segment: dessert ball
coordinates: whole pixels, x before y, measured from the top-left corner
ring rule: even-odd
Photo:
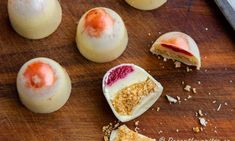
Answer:
[[[162,85],[158,82],[149,74],[145,70],[138,66],[133,64],[121,64],[109,70],[105,75],[103,79],[103,92],[105,97],[115,116],[122,122],[126,122],[134,119],[141,115],[151,107],[157,100],[160,96],[163,90]]]
[[[69,97],[71,92],[71,82],[68,74],[65,69],[60,66],[57,62],[48,58],[36,58],[31,60],[30,60],[23,65],[18,73],[17,78],[17,88],[21,102],[30,110],[36,113],[50,113],[55,111],[61,108],[65,104]]]
[[[158,8],[163,5],[163,4],[167,2],[167,0],[125,0],[128,4],[138,9],[143,10],[152,10]]]
[[[196,66],[199,70],[201,66],[201,59],[199,50],[197,45],[195,41],[188,35],[184,33],[180,32],[168,32],[159,37],[155,42],[151,48],[150,51],[154,54],[163,56],[165,58],[179,61],[187,65],[194,66]]]
[[[92,62],[102,63],[111,61],[117,58],[123,53],[127,46],[128,40],[128,36],[126,28],[122,19],[116,12],[110,9],[102,7],[98,7],[90,10],[83,15],[78,24],[77,29],[76,40],[77,46],[80,52],[83,56],[89,60],[94,61]]]
[[[61,22],[62,16],[62,10],[60,4],[58,0],[8,0],[8,11],[11,24],[15,31],[22,36],[29,39],[40,39],[48,36],[54,32],[57,28]]]

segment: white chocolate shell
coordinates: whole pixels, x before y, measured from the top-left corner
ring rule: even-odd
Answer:
[[[111,69],[104,75],[103,80],[103,87],[102,85],[104,95],[115,116],[122,122],[126,122],[134,119],[141,115],[151,107],[157,100],[160,96],[163,90],[162,85],[143,69],[140,67],[133,64],[121,64]],[[132,105],[129,108],[128,105]]]
[[[36,113],[50,113],[55,111],[61,108],[65,104],[69,97],[71,92],[71,81],[65,69],[60,66],[57,62],[48,58],[37,58],[30,60],[23,65],[18,73],[17,78],[17,88],[21,102],[30,110]]]
[[[102,7],[97,7],[99,8],[94,8],[85,13],[80,20],[77,27],[76,41],[78,49],[83,56],[89,60],[100,63],[108,62],[114,60],[120,56],[123,53],[127,46],[128,40],[128,36],[126,28],[122,19],[116,12],[110,9]]]
[[[160,55],[164,57],[165,58],[179,61],[187,65],[194,66],[196,66],[199,70],[201,66],[201,59],[199,50],[197,45],[195,41],[188,35],[184,33],[180,32],[168,32],[159,37],[152,46],[150,50],[153,54]]]
[[[135,8],[142,10],[152,10],[158,8],[163,5],[163,4],[167,2],[167,0],[125,0],[127,3]]]
[[[8,0],[8,8],[9,18],[12,26],[17,33],[26,38],[31,39],[41,39],[48,36],[54,32],[58,27],[61,22],[62,18],[62,10],[60,4],[58,0]]]

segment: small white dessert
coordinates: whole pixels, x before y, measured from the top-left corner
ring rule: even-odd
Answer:
[[[48,58],[36,58],[31,60],[30,60],[23,65],[18,73],[17,78],[17,88],[19,95],[21,101],[27,108],[36,113],[50,113],[55,111],[61,108],[65,104],[69,97],[71,92],[71,82],[69,76],[65,70],[65,69],[60,66],[57,62]]]
[[[109,70],[105,75],[103,79],[103,87],[102,85],[104,95],[114,114],[121,122],[126,122],[135,119],[149,109],[157,100],[160,96],[163,90],[162,85],[158,82],[149,74],[145,70],[140,67],[133,64],[121,64]]]
[[[201,66],[201,59],[199,50],[197,45],[195,41],[188,35],[184,33],[180,32],[168,32],[159,37],[155,42],[151,48],[150,51],[154,54],[163,56],[165,58],[179,61],[187,65],[194,66],[196,66],[199,70]]]
[[[111,134],[110,139],[109,141],[157,141],[154,139],[152,139],[148,137],[133,131],[129,129],[126,125],[124,125],[120,126],[117,130],[113,130]]]
[[[8,11],[11,24],[15,31],[22,36],[29,39],[40,39],[48,36],[54,32],[58,27],[61,22],[62,18],[62,10],[60,4],[58,0],[8,0]]]
[[[143,10],[152,10],[158,8],[163,5],[163,4],[167,2],[167,0],[125,0],[128,4],[138,9]]]
[[[77,29],[76,40],[77,46],[81,54],[86,58],[94,62],[101,63],[108,62],[114,60],[120,56],[123,53],[127,46],[128,40],[128,36],[126,28],[122,19],[116,12],[110,9],[102,7],[98,7],[90,10],[83,15],[78,24]]]

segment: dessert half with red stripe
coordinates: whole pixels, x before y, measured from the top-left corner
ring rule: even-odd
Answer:
[[[65,69],[61,67],[61,65],[54,61],[48,58],[36,58],[31,60],[30,60],[23,65],[18,73],[17,78],[17,88],[19,95],[21,101],[27,108],[36,113],[50,113],[55,111],[61,108],[65,104],[69,97],[71,92],[71,82],[68,74]]]
[[[195,41],[188,35],[184,33],[180,32],[168,32],[159,37],[155,42],[151,48],[150,51],[154,54],[163,56],[165,58],[179,61],[187,65],[194,66],[196,66],[199,70],[201,66],[201,59],[199,50],[197,45]]]
[[[129,121],[136,118],[141,115],[151,107],[157,100],[161,94],[163,90],[162,85],[157,81],[149,74],[145,70],[138,66],[133,64],[121,64],[109,70],[105,75],[103,79],[103,91],[104,95],[112,110],[114,114],[120,121],[125,122]]]

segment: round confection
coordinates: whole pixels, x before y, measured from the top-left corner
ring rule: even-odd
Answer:
[[[69,97],[71,92],[71,81],[68,74],[64,68],[59,64],[53,60],[48,58],[36,58],[31,60],[30,60],[23,65],[18,73],[17,78],[17,88],[21,102],[30,110],[36,113],[50,113],[55,111],[61,108],[65,104]]]
[[[77,46],[81,54],[86,58],[94,62],[102,63],[111,61],[116,59],[123,53],[127,46],[128,40],[128,36],[126,28],[122,19],[116,12],[110,9],[102,7],[98,7],[90,10],[83,15],[78,24],[76,38]]]
[[[8,11],[11,24],[15,31],[22,36],[29,39],[40,39],[48,36],[54,32],[58,27],[61,22],[62,16],[62,10],[60,4],[58,0],[8,0]]]
[[[158,8],[164,4],[164,2],[165,4],[167,0],[125,0],[128,4],[138,9],[143,10],[152,10]]]

